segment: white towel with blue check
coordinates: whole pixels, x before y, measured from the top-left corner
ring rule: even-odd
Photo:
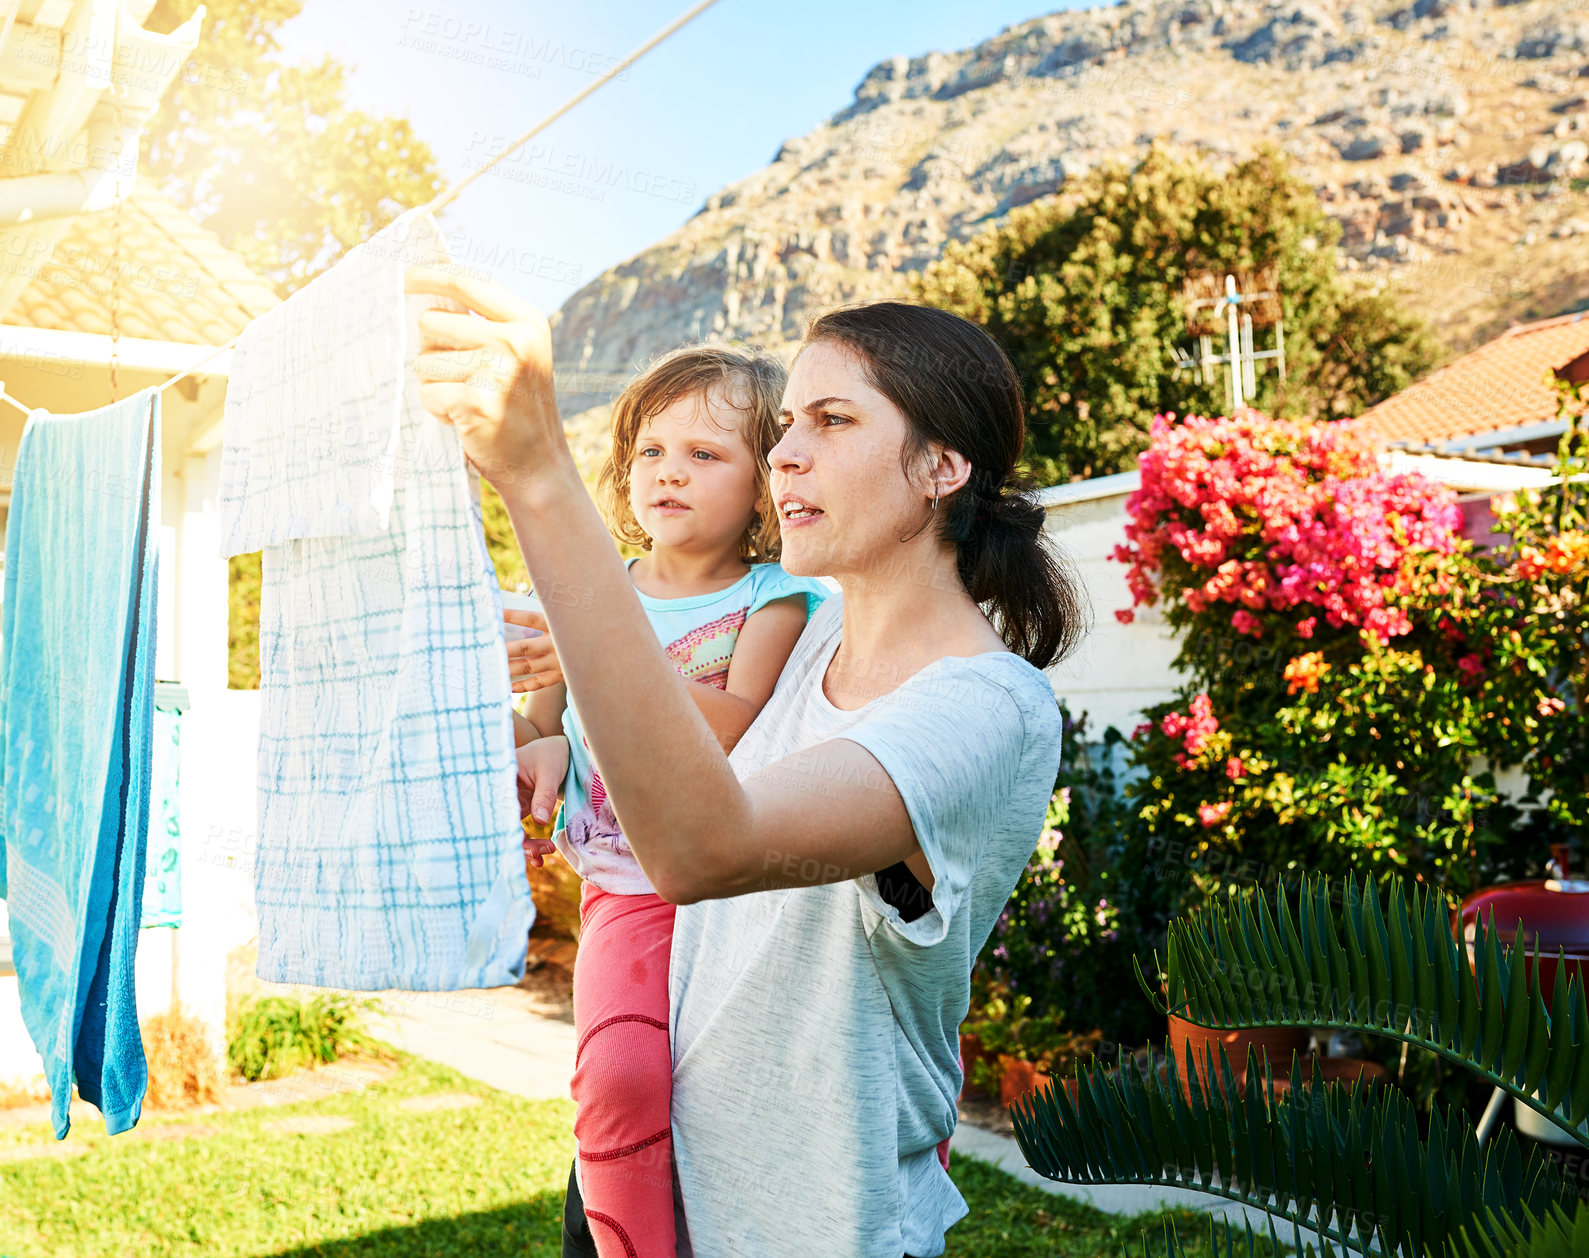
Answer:
[[[534,910],[524,866],[499,590],[484,542],[477,475],[467,463],[455,432],[423,409],[411,369],[418,314],[437,300],[403,295],[405,265],[446,262],[445,248],[430,214],[409,213],[247,330],[236,351],[226,410],[223,465],[250,470],[222,480],[222,517],[240,523],[227,531],[226,555],[264,541],[260,631],[261,715],[256,901],[259,920],[258,974],[267,980],[354,989],[446,990],[511,984],[521,977]],[[388,417],[395,426],[392,459],[371,458]],[[355,460],[358,475],[327,474],[323,460]],[[318,340],[304,332],[331,327],[338,333]],[[316,489],[299,491],[300,469]]]
[[[139,933],[150,798],[160,475],[159,394],[150,391],[84,415],[30,414],[18,450],[7,529],[4,602],[0,618],[0,711],[5,725],[0,750],[0,895],[6,898],[23,1020],[43,1060],[57,1139],[68,1134],[71,1085],[101,1110],[111,1135],[130,1129],[139,1119],[147,1078],[134,994],[134,962]]]

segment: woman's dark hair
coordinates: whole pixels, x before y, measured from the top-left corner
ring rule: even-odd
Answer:
[[[905,469],[935,441],[962,454],[973,467],[967,484],[936,507],[937,535],[956,546],[958,573],[969,595],[980,604],[990,604],[996,626],[1010,649],[1041,669],[1068,655],[1087,631],[1088,604],[1074,568],[1043,539],[1044,509],[1033,497],[1034,485],[1015,471],[1025,440],[1023,393],[1010,360],[984,328],[944,310],[892,300],[827,311],[810,325],[804,343],[834,342],[859,356],[869,383],[897,407],[910,424],[902,461]]]

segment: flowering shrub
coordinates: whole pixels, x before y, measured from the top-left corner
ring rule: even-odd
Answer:
[[[1166,617],[1174,627],[1229,628],[1237,635],[1311,640],[1325,627],[1387,642],[1412,631],[1405,603],[1423,590],[1443,591],[1440,559],[1459,549],[1460,514],[1450,492],[1412,476],[1380,472],[1372,448],[1348,424],[1274,420],[1249,410],[1231,418],[1155,416],[1151,447],[1141,458],[1141,486],[1128,501],[1127,543],[1117,548],[1136,605],[1167,601]],[[1129,623],[1134,611],[1122,608],[1116,616]]]
[[[1546,814],[1568,833],[1589,826],[1589,609],[1589,434],[1584,415],[1589,385],[1577,390],[1562,384],[1560,414],[1572,423],[1558,447],[1555,482],[1547,489],[1500,496],[1491,502],[1498,529],[1510,534],[1511,544],[1492,561],[1487,571],[1493,596],[1482,604],[1476,622],[1475,672],[1491,674],[1511,699],[1496,735],[1506,740],[1510,754],[1530,775],[1530,800],[1542,803]]]
[[[1450,491],[1414,476],[1387,474],[1350,424],[1277,421],[1248,410],[1233,418],[1156,417],[1139,490],[1128,502],[1127,544],[1119,548],[1136,606],[1161,602],[1182,643],[1177,663],[1190,677],[1176,701],[1156,707],[1133,735],[1130,795],[1141,865],[1165,873],[1168,909],[1184,909],[1234,883],[1370,867],[1438,880],[1459,893],[1490,879],[1490,852],[1518,822],[1480,763],[1521,763],[1536,729],[1571,703],[1552,687],[1525,694],[1524,675],[1543,661],[1540,608],[1563,597],[1588,550],[1561,521],[1523,539],[1514,560],[1481,559],[1459,535],[1460,517]]]

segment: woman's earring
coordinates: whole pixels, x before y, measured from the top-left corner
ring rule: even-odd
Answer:
[[[929,518],[916,531],[905,537],[899,539],[901,544],[907,543],[928,527],[934,517],[939,495],[939,485],[934,481],[934,496],[929,509]]]

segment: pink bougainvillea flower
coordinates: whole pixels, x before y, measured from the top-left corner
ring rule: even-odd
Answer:
[[[1199,804],[1198,811],[1199,818],[1205,829],[1221,823],[1232,809],[1232,801],[1222,801],[1214,804],[1205,803]]]
[[[1305,639],[1312,639],[1317,623],[1317,616],[1310,616],[1297,623],[1296,630],[1299,636]]]
[[[1540,716],[1547,717],[1557,714],[1565,710],[1565,704],[1561,699],[1551,696],[1540,698],[1537,707]]]
[[[1135,618],[1135,614],[1133,610],[1129,609],[1116,609],[1113,614],[1116,620],[1123,625],[1128,625],[1133,623]]]
[[[1469,653],[1458,659],[1457,666],[1463,675],[1462,682],[1471,683],[1477,680],[1484,670],[1483,658],[1475,653]]]
[[[1178,767],[1187,768],[1191,758],[1201,755],[1210,737],[1219,730],[1219,721],[1213,714],[1211,698],[1206,692],[1195,696],[1189,705],[1188,713],[1170,712],[1161,717],[1159,727],[1164,736],[1183,742],[1183,750],[1175,753],[1173,758]],[[1139,730],[1152,726],[1138,726]]]
[[[1226,761],[1225,770],[1226,776],[1233,781],[1242,780],[1246,775],[1246,769],[1240,757],[1229,757]]]
[[[1242,635],[1261,636],[1263,614],[1303,610],[1297,632],[1309,637],[1321,616],[1333,628],[1351,627],[1382,642],[1411,632],[1411,622],[1400,605],[1413,591],[1421,555],[1453,553],[1460,543],[1460,515],[1451,491],[1412,475],[1392,475],[1380,470],[1372,445],[1348,422],[1301,422],[1272,419],[1249,409],[1229,418],[1155,416],[1149,449],[1140,457],[1141,485],[1128,501],[1127,544],[1116,548],[1114,558],[1128,565],[1127,580],[1136,604],[1151,604],[1164,593],[1176,592],[1188,611],[1199,613],[1218,603],[1233,604],[1232,626]],[[1540,562],[1575,563],[1589,557],[1588,541],[1582,551],[1568,547]]]

